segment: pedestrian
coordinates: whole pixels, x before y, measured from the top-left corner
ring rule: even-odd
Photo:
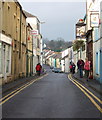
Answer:
[[[36,66],[36,71],[38,76],[40,76],[42,67],[39,62]]]
[[[71,61],[69,66],[70,70],[71,74],[72,72],[73,66],[72,65],[72,61]]]
[[[76,64],[75,66],[74,62],[72,62],[72,74],[76,73],[75,72]]]
[[[80,78],[83,78],[83,74],[84,66],[84,61],[81,59],[79,59],[77,63],[78,71],[79,69]]]
[[[71,74],[72,72],[72,67],[73,69],[72,62],[70,62],[70,66],[69,66]]]
[[[89,75],[89,79],[93,79],[93,65],[91,60],[90,63],[90,70]]]
[[[89,62],[87,57],[85,60],[86,60],[85,63],[84,67],[85,71],[85,75],[87,79],[87,82],[89,80],[89,76],[90,68],[90,60]]]

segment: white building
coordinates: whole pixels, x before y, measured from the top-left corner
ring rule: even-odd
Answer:
[[[63,51],[62,50],[62,55],[61,66],[61,70],[66,73],[68,73],[69,69],[69,65],[67,64],[69,64],[68,55],[68,49],[67,49]]]

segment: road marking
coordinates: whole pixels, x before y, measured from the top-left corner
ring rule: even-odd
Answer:
[[[81,90],[90,100],[96,107],[100,112],[102,112],[102,108],[98,105],[92,97],[82,88],[72,79],[71,80],[71,75],[72,74],[68,75],[68,78]]]
[[[27,83],[27,84],[25,84],[15,90],[7,95],[5,96],[1,99],[0,100],[3,100],[0,104],[1,105],[3,104],[11,98],[20,92],[27,87],[34,83],[35,82],[41,79],[49,74],[44,75],[39,78],[38,78]],[[10,97],[8,97],[9,95]],[[14,94],[13,94],[14,93]],[[10,95],[11,95],[11,96]],[[5,98],[6,98],[6,99]],[[4,100],[5,99],[5,100]]]
[[[32,81],[29,82],[25,84],[13,91],[2,98],[0,100],[1,101],[7,97],[14,93],[25,86],[26,85],[30,83]]]
[[[78,84],[83,88],[91,95],[101,104],[102,104],[102,101],[91,92],[81,84],[79,82],[72,78],[72,75],[71,77],[76,83],[77,81],[77,85]]]

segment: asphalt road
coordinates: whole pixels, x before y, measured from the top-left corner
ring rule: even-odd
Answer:
[[[98,110],[84,93],[75,85],[67,78],[67,74],[61,73],[52,73],[50,69],[47,66],[46,68],[48,73],[49,74],[40,80],[35,82],[14,96],[2,105],[2,117],[5,118],[100,118],[100,114],[99,110]]]

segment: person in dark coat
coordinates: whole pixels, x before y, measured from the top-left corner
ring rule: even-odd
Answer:
[[[73,63],[72,64],[72,74],[76,73],[75,72],[76,65]]]
[[[85,64],[83,60],[81,59],[79,59],[77,63],[77,66],[80,74],[80,78],[83,78],[83,76],[84,64]]]

